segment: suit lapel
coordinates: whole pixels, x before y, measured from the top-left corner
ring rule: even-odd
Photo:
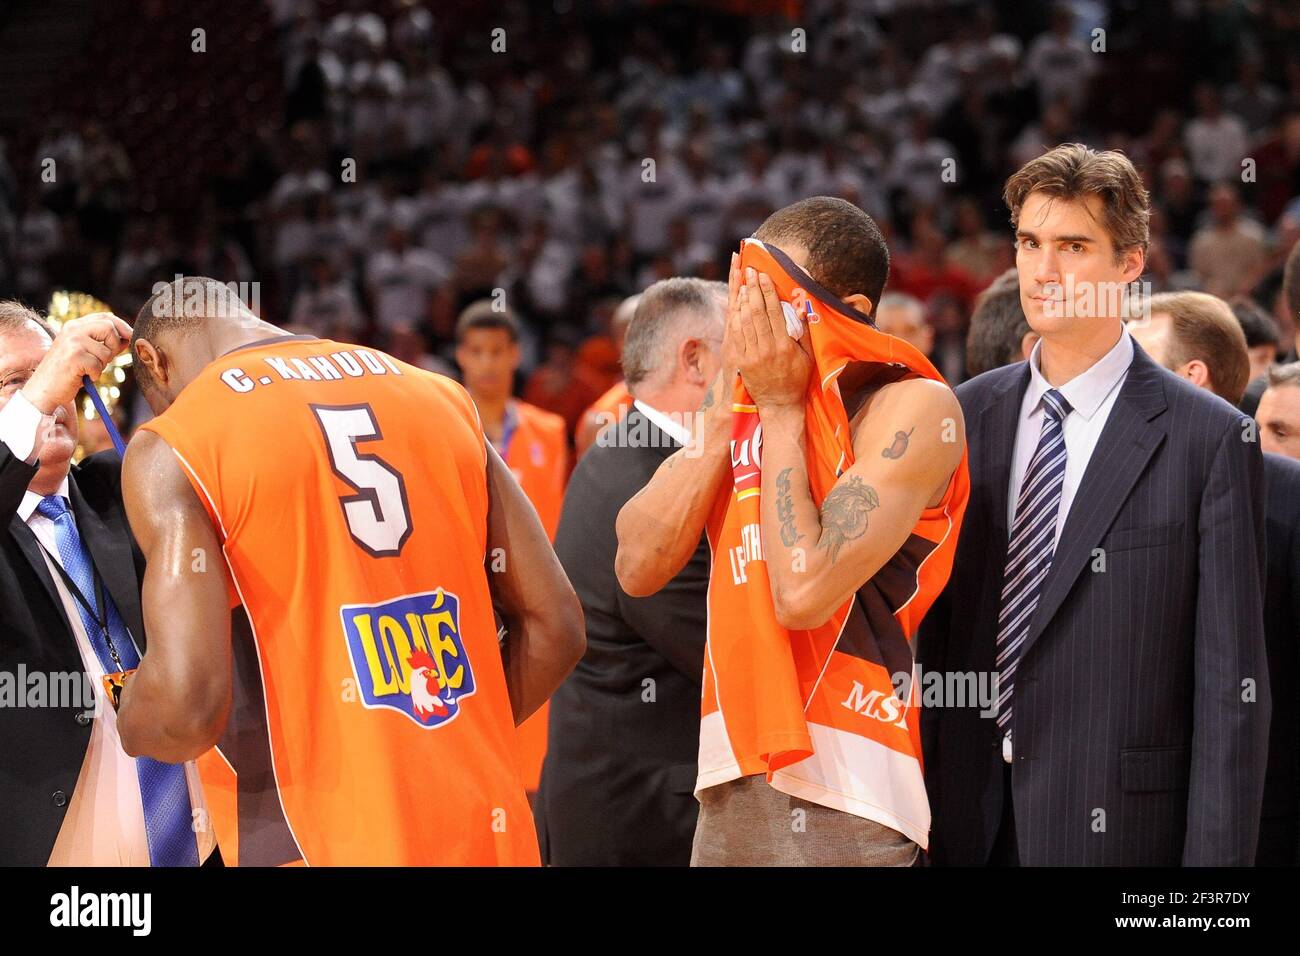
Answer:
[[[129,534],[125,528],[107,522],[88,504],[78,488],[74,477],[69,479],[69,495],[78,530],[95,566],[123,621],[127,625],[138,651],[143,651],[144,646],[140,599]]]
[[[1161,376],[1162,372],[1135,342],[1134,355],[1124,382],[1077,489],[1021,653],[1022,658],[1056,613],[1091,557],[1092,553],[1115,519],[1165,436],[1165,431],[1151,421],[1167,408]]]
[[[16,515],[12,518],[9,531],[19,548],[32,567],[61,618],[68,624],[62,600],[45,559],[44,553],[35,535],[25,522]]]
[[[989,475],[990,479],[985,486],[990,497],[991,528],[995,536],[989,548],[1001,556],[1003,566],[1009,535],[1007,516],[1007,498],[1021,403],[1030,380],[1028,363],[1021,363],[1020,374],[1007,377],[1005,381],[994,389],[988,402],[977,415],[974,431],[968,441],[972,456],[970,474]]]

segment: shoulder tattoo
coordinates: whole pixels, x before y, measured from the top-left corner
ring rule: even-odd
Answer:
[[[881,455],[888,459],[897,459],[901,457],[907,449],[910,436],[916,427],[914,426],[906,432],[900,430],[896,431],[894,439],[891,445],[882,450]]]

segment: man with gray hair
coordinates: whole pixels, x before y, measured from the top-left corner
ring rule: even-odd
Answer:
[[[77,397],[84,374],[97,380],[108,363],[126,347],[132,328],[113,314],[97,313],[70,320],[54,336],[38,314],[16,302],[0,301],[0,609],[0,681],[17,673],[20,695],[38,675],[55,689],[71,678],[81,692],[18,704],[0,695],[0,866],[194,866],[221,862],[194,764],[132,758],[119,745],[119,725],[106,680],[135,667],[146,644],[139,592],[145,562],[127,527],[121,495],[121,460],[111,450],[72,463],[78,443]]]
[[[703,538],[687,565],[665,588],[649,598],[632,598],[619,586],[614,568],[617,543],[614,523],[621,508],[677,448],[692,445],[692,419],[720,368],[727,286],[694,278],[669,278],[653,284],[641,295],[623,345],[623,367],[634,406],[618,424],[605,428],[572,473],[554,547],[584,607],[589,650],[552,699],[548,748],[535,810],[544,861],[553,865],[688,865],[697,814],[694,795],[710,556]]]

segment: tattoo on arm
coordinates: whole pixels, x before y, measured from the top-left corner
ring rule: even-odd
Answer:
[[[868,527],[867,513],[879,506],[879,497],[875,489],[864,483],[859,475],[851,475],[847,482],[833,488],[823,501],[821,508],[821,521],[823,533],[819,546],[829,550],[830,560],[833,564],[844,542],[862,537]]]
[[[915,426],[914,427],[906,432],[900,430],[896,432],[893,442],[890,446],[882,450],[882,457],[889,459],[900,459],[907,449],[910,436],[914,430]]]
[[[795,524],[794,508],[790,493],[791,485],[789,476],[794,468],[787,467],[780,472],[776,479],[776,488],[777,492],[776,505],[777,514],[780,521],[780,527],[781,539],[784,546],[791,547],[805,536],[798,533]]]

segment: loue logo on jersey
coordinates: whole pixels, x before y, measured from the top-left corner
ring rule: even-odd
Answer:
[[[474,675],[460,634],[459,597],[440,588],[435,591],[407,596],[375,605],[351,605],[341,608],[342,625],[362,700],[367,708],[388,707],[402,712],[422,727],[433,728],[456,718],[462,699],[475,693]]]

